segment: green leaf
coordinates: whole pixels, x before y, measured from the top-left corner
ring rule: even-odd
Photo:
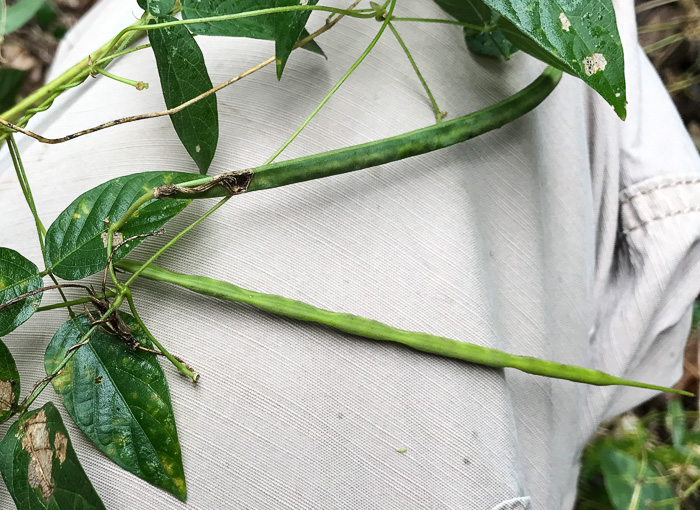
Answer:
[[[284,68],[289,57],[296,44],[299,40],[310,15],[311,10],[305,10],[286,13],[275,14],[273,20],[275,24],[275,39],[276,63],[277,79],[281,79]],[[301,5],[303,0],[276,0],[276,6],[284,6]],[[319,0],[306,0],[305,5],[316,5]]]
[[[178,106],[213,88],[201,50],[189,30],[183,24],[160,29],[147,31],[155,55],[164,99],[168,109]],[[174,128],[181,142],[198,167],[201,174],[206,174],[216,151],[219,135],[218,116],[216,96],[212,94],[182,110],[170,116]],[[166,16],[151,21],[152,24],[177,20],[172,17]]]
[[[509,40],[524,51],[549,64],[580,78],[595,90],[613,107],[620,118],[624,119],[626,115],[626,97],[623,49],[616,23],[615,13],[610,0],[482,0],[499,14],[498,27]]]
[[[144,172],[117,178],[102,184],[81,195],[62,212],[48,229],[45,244],[45,262],[55,275],[67,280],[80,279],[105,269],[107,258],[104,235],[109,227],[108,221],[118,221],[132,203],[153,187],[169,183],[180,183],[193,179],[193,174],[177,172]],[[190,200],[169,200],[151,200],[140,209],[125,224],[120,233],[124,239],[137,235],[156,231],[188,205]],[[114,261],[120,260],[144,239],[136,239],[119,249],[113,257]]]
[[[314,39],[313,39],[308,42],[304,44],[301,48],[302,49],[309,51],[318,55],[322,56],[327,59],[327,57],[322,49]],[[310,35],[306,29],[303,29],[299,39],[303,39]]]
[[[45,2],[39,9],[36,14],[36,21],[42,30],[47,31],[51,25],[55,22],[57,18],[57,14],[55,10],[53,5]]]
[[[10,33],[20,28],[33,18],[37,12],[45,2],[45,0],[20,0],[20,1],[11,6],[7,7],[5,23],[4,27],[0,25],[0,36]]]
[[[495,26],[500,16],[480,0],[435,0],[438,5],[446,12],[461,22],[486,27]],[[508,60],[518,48],[511,44],[499,30],[481,31],[465,28],[465,40],[469,49],[475,53],[488,56],[501,56]]]
[[[29,413],[22,418],[21,429],[19,420],[12,425],[0,443],[0,469],[2,476],[18,510],[104,510],[105,507],[80,464],[60,415],[55,406],[49,402],[39,410]]]
[[[519,49],[509,41],[505,37],[501,31],[497,30],[488,33],[465,29],[464,32],[467,46],[473,53],[489,56],[502,57],[508,61],[514,53]]]
[[[173,9],[175,5],[175,0],[147,0],[147,8],[148,12],[157,17],[162,16],[168,15]]]
[[[642,472],[642,465],[637,459],[619,450],[607,448],[600,451],[601,469],[605,479],[605,485],[610,501],[616,510],[628,510],[637,484],[641,484],[641,489],[638,508],[647,508],[647,502],[654,502],[666,499],[673,498],[673,492],[664,478],[660,477],[657,471],[652,467],[647,465],[646,469]]]
[[[506,58],[512,52],[502,39],[503,35],[515,46],[550,65],[582,79],[612,105],[620,118],[624,119],[626,114],[626,97],[623,50],[616,24],[616,19],[611,0],[435,0],[440,7],[458,20],[467,23],[488,26],[496,25],[499,30],[490,33],[465,31],[469,48],[480,53],[493,54],[500,51]]]
[[[0,69],[0,113],[13,107],[16,102],[17,97],[27,75],[28,71],[8,68]]]
[[[79,349],[60,374],[52,382],[55,389],[63,398],[65,406],[75,423],[93,442],[104,453],[121,467],[154,485],[162,488],[182,500],[186,500],[186,488],[180,448],[166,378],[154,354],[132,350],[116,337],[97,332],[93,334],[89,343]],[[52,373],[61,362],[69,349],[90,327],[90,320],[84,314],[63,324],[48,345],[45,356],[46,373]],[[151,342],[130,315],[122,313],[121,317],[132,330],[134,336],[144,347],[152,348]]]
[[[275,30],[274,25],[271,21],[271,15],[264,15],[232,20],[192,24],[188,26],[192,33],[199,35],[214,36],[244,37],[258,39],[275,40]],[[276,2],[268,2],[261,0],[181,0],[183,19],[194,20],[201,18],[235,14],[274,7],[277,7]]]
[[[13,358],[7,346],[0,339],[0,423],[5,422],[12,414],[13,409],[17,405],[20,394],[20,376]]]
[[[311,11],[305,10],[257,16],[247,18],[209,23],[201,23],[190,25],[191,32],[201,35],[216,35],[274,40],[276,44],[277,76],[280,79],[288,58],[295,45],[304,36],[304,28]],[[182,0],[182,13],[184,19],[192,19],[233,14],[278,7],[301,5],[303,0]],[[308,0],[304,5],[316,5],[319,0]],[[312,47],[307,44],[303,48],[316,52],[317,45]]]
[[[0,304],[5,303],[19,296],[43,287],[43,281],[39,274],[38,267],[15,251],[7,248],[0,248]],[[18,327],[32,316],[35,310],[41,303],[42,293],[38,293],[10,306],[10,307],[0,310],[0,337],[6,335]]]

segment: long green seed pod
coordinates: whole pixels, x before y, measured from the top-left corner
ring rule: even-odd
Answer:
[[[455,119],[388,138],[304,157],[252,168],[252,177],[247,185],[247,191],[258,191],[354,171],[379,165],[426,153],[462,142],[503,126],[529,112],[541,103],[554,89],[560,80],[562,72],[549,66],[535,81],[510,97],[486,108]],[[203,186],[200,193],[177,193],[173,190],[166,195],[175,198],[210,198],[227,196],[232,193],[230,186],[205,186],[223,176],[207,177],[180,184],[179,188]]]
[[[275,295],[261,293],[241,288],[229,283],[206,277],[189,275],[173,272],[151,264],[140,273],[145,278],[175,284],[201,294],[224,300],[248,304],[272,313],[300,320],[321,323],[347,333],[375,340],[396,342],[421,351],[493,367],[517,369],[531,374],[601,386],[614,385],[630,386],[691,396],[691,393],[666,387],[643,383],[616,377],[601,371],[525,356],[514,355],[495,349],[419,332],[412,332],[392,327],[377,321],[350,314],[333,312],[291,299]],[[123,260],[115,264],[119,268],[133,273],[141,268],[141,264],[131,261]]]

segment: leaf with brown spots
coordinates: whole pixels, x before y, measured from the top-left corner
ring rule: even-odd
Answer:
[[[20,394],[20,377],[14,360],[7,346],[0,340],[0,423],[5,422],[11,415],[15,405],[17,404]]]
[[[68,438],[60,432],[56,432],[54,437],[55,457],[58,458],[61,464],[65,461],[68,442]]]
[[[71,510],[79,508],[83,510],[105,510],[104,505],[100,499],[79,463],[60,415],[54,405],[49,402],[40,409],[25,416],[20,426],[20,419],[12,425],[0,443],[0,471],[7,487],[14,500],[18,510]]]
[[[27,419],[23,426],[24,434],[21,438],[21,443],[22,447],[30,456],[30,460],[28,468],[28,481],[31,488],[40,488],[42,499],[46,500],[50,499],[53,494],[55,487],[52,481],[52,463],[53,451],[51,445],[47,426],[45,410],[42,410]]]

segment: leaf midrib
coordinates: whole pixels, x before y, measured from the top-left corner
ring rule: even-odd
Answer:
[[[148,444],[161,469],[160,470],[169,481],[176,493],[181,494],[176,485],[166,471],[150,438],[132,411],[131,407],[128,403],[119,387],[116,383],[101,357],[97,353],[89,341],[87,345],[90,347],[90,351],[98,361],[103,371],[107,376],[112,385],[127,409],[133,423],[136,423],[144,436],[148,439]],[[179,443],[177,436],[174,438],[167,430],[157,418],[156,420],[166,432],[170,438]],[[74,392],[71,390],[71,399],[73,402],[73,409],[76,409],[73,397]],[[71,373],[72,386],[74,386],[75,376]],[[153,389],[150,384],[140,381],[150,389]],[[82,328],[76,324],[78,331],[82,333]],[[145,475],[139,466],[139,472]],[[65,343],[62,347],[65,352]],[[114,462],[119,464],[116,460],[112,459]],[[74,359],[70,362],[74,364]],[[152,416],[150,413],[146,413]]]

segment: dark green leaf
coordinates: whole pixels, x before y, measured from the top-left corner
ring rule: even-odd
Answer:
[[[201,23],[190,25],[192,32],[201,35],[216,35],[276,40],[277,75],[280,79],[287,60],[296,43],[303,37],[303,30],[311,11],[305,10],[272,14],[240,19],[210,23]],[[183,19],[192,19],[233,14],[271,8],[300,5],[302,0],[182,0],[183,12]],[[316,5],[319,0],[309,0],[306,5]],[[304,48],[314,52],[314,47],[307,44]]]
[[[461,22],[479,26],[486,28],[496,25],[499,15],[480,0],[435,0],[438,5],[446,12]],[[518,49],[507,40],[499,30],[481,31],[465,28],[465,40],[469,49],[475,53],[490,56],[502,56],[507,60]]]
[[[271,22],[271,15],[264,15],[232,20],[192,24],[188,26],[192,33],[199,35],[241,37],[270,40],[275,39],[274,23]],[[181,0],[183,19],[194,20],[202,18],[235,14],[268,8],[277,6],[275,1],[267,2],[263,0]]]
[[[488,33],[465,29],[464,33],[467,46],[473,53],[489,56],[501,56],[507,60],[511,58],[512,54],[518,51],[518,48],[505,38],[501,31],[497,30]]]
[[[485,4],[483,0],[434,0],[443,10],[456,19],[462,22],[487,27],[492,26],[498,18],[498,14]]]
[[[314,39],[313,39],[308,42],[304,44],[301,48],[324,57],[327,58],[323,50]],[[300,35],[300,40],[306,38],[309,34],[305,28]]]
[[[57,15],[52,4],[48,3],[44,3],[36,13],[36,20],[38,25],[45,31],[50,27],[50,25],[56,21]]]
[[[647,452],[649,460],[653,465],[659,465],[663,466],[667,469],[673,468],[673,466],[690,465],[694,463],[697,467],[699,460],[697,456],[691,449],[686,446],[682,445],[680,449],[677,449],[672,446],[659,444],[655,446]]]
[[[599,445],[601,441],[597,440],[587,446],[582,457],[577,490],[577,495],[576,510],[592,510],[595,508],[601,508],[610,509],[611,505],[605,489],[601,474],[599,456]],[[586,504],[588,502],[592,503],[590,505]]]
[[[695,301],[693,304],[692,322],[691,329],[695,330],[700,322],[700,301]]]
[[[626,114],[626,98],[623,49],[617,27],[615,14],[611,0],[588,0],[584,2],[579,0],[482,0],[502,16],[498,21],[498,26],[508,39],[523,50],[544,61],[580,78],[600,94],[613,107],[620,118],[624,119]]]
[[[183,24],[147,32],[155,55],[162,89],[166,105],[170,109],[190,100],[211,89],[212,85],[201,50],[189,30]],[[197,165],[201,174],[206,174],[216,151],[219,133],[216,96],[213,94],[170,116],[175,130],[181,142]],[[177,21],[172,17],[162,17],[150,23]]]
[[[148,0],[137,0],[137,3],[139,7],[145,11],[148,9]]]
[[[55,406],[49,402],[39,410],[29,413],[23,417],[21,431],[19,425],[19,420],[10,427],[0,445],[0,469],[2,476],[18,510],[105,510],[104,506],[80,464],[76,455],[61,417]]]
[[[275,24],[275,42],[277,79],[281,79],[284,68],[291,52],[301,36],[303,30],[310,15],[311,11],[307,10],[284,13],[274,15],[273,21]],[[276,0],[277,6],[285,6],[300,5],[303,0]],[[319,0],[308,0],[305,5],[316,5]]]
[[[7,7],[5,24],[4,29],[0,25],[0,35],[8,34],[20,28],[33,18],[34,16],[44,3],[46,0],[20,0],[20,1],[11,6]]]
[[[175,0],[147,0],[147,10],[154,16],[158,17],[167,15],[171,12],[175,5]]]
[[[56,39],[60,40],[64,37],[67,32],[67,27],[63,25],[59,25],[53,30],[53,34]]]
[[[624,452],[614,449],[607,448],[600,451],[601,468],[605,479],[606,489],[611,502],[616,510],[628,510],[636,485],[641,483],[641,491],[639,495],[639,508],[647,508],[647,502],[654,502],[674,497],[672,491],[665,479],[660,476],[653,467],[647,465],[646,469],[642,471],[640,461]]]
[[[0,423],[4,422],[11,416],[12,412],[18,401],[20,393],[20,376],[13,358],[7,346],[0,339]]]
[[[16,69],[4,68],[0,70],[0,113],[13,107],[16,102],[17,96],[27,75],[28,71]]]
[[[49,228],[46,236],[45,263],[58,276],[67,280],[81,279],[104,269],[107,261],[104,236],[109,226],[107,222],[119,220],[133,202],[153,187],[169,183],[179,183],[194,179],[193,174],[177,172],[144,172],[117,178],[104,183],[81,195],[62,212]],[[156,231],[169,220],[185,208],[189,200],[151,200],[128,220],[121,231],[123,239],[137,235]],[[120,260],[143,240],[137,239],[120,248],[113,257],[114,261]]]
[[[76,424],[109,458],[128,471],[184,500],[187,496],[180,448],[166,379],[161,367],[153,354],[131,349],[116,337],[97,332],[93,334],[89,343],[79,349],[60,375],[52,381],[55,389],[63,398],[66,408]],[[90,320],[84,315],[62,324],[45,351],[45,366],[47,373],[52,373],[64,358],[67,351],[90,327]],[[151,342],[130,315],[120,314],[127,325],[132,328],[134,337],[145,347],[152,348]]]
[[[7,248],[0,248],[0,304],[5,303],[19,296],[43,287],[43,281],[39,274],[38,267],[15,251]],[[0,311],[0,337],[11,332],[31,317],[36,309],[41,303],[42,293],[38,293],[8,307]]]

